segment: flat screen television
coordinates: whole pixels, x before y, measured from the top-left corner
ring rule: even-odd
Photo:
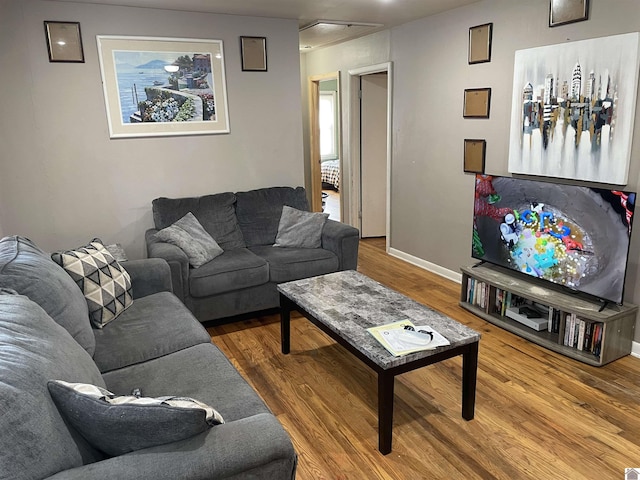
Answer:
[[[472,252],[473,258],[511,269],[588,295],[602,301],[622,303],[636,193],[632,192],[554,183],[510,177],[477,175],[475,185]]]

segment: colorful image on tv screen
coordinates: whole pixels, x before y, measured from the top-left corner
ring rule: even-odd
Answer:
[[[476,175],[474,208],[473,257],[506,267],[532,276],[604,299],[621,303],[636,193],[503,177]]]

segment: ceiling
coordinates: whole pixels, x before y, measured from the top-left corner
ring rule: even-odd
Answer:
[[[297,19],[301,30],[301,46],[309,50],[323,46],[333,44],[380,30],[385,29],[420,18],[474,3],[480,0],[51,0],[55,1],[68,1],[76,3],[88,3],[211,13]],[[321,21],[337,21],[337,24],[322,24],[313,28],[304,28]],[[370,24],[366,26],[357,25],[361,23]]]

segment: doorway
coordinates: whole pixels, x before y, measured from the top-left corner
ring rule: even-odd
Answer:
[[[340,85],[338,72],[309,77],[310,121],[311,198],[313,211],[323,211],[329,214],[330,219],[338,221],[342,220],[342,150],[340,116]]]
[[[387,252],[391,244],[390,232],[391,138],[392,64],[389,62],[381,64],[349,70],[350,79],[349,84],[350,89],[349,102],[350,111],[349,132],[349,144],[353,190],[350,196],[350,218],[357,219],[362,238],[371,237],[384,238]]]
[[[361,120],[360,137],[360,178],[361,216],[360,221],[362,238],[381,237],[386,237],[386,207],[387,125],[387,71],[360,76],[360,116]]]

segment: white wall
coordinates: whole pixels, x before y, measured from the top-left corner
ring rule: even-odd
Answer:
[[[370,59],[364,53],[379,49],[380,57],[370,62],[393,61],[393,105],[391,191],[391,249],[422,263],[458,273],[459,265],[470,264],[474,175],[463,173],[463,138],[485,138],[487,142],[486,173],[508,175],[507,170],[514,54],[516,50],[635,31],[640,31],[640,8],[637,0],[592,1],[589,21],[551,28],[547,27],[549,3],[545,1],[517,2],[510,0],[486,0],[481,2],[403,25],[390,30],[388,58],[384,48],[380,48],[380,39],[384,32],[338,46],[307,53],[305,61],[309,75],[326,71],[345,70],[361,66]],[[467,65],[468,28],[473,26],[493,22],[492,58],[490,63]],[[464,88],[492,87],[490,119],[464,119],[461,114]],[[640,304],[640,235],[637,225],[630,251],[625,300]],[[636,113],[628,190],[640,191],[640,109],[636,107]],[[640,341],[640,326],[636,330],[636,340]],[[350,114],[343,111],[343,121]]]
[[[121,242],[130,258],[144,257],[144,231],[152,226],[151,201],[158,196],[173,197],[242,190],[274,185],[303,185],[304,178],[297,21],[108,6],[32,0],[0,0],[0,83],[2,90],[0,97],[0,221],[4,235],[26,235],[47,251],[80,245],[99,235],[107,243]],[[153,138],[109,139],[95,35],[124,35],[222,39],[224,47],[231,134]],[[86,63],[48,63],[43,20],[80,21]],[[239,36],[267,36],[268,72],[241,72]]]

